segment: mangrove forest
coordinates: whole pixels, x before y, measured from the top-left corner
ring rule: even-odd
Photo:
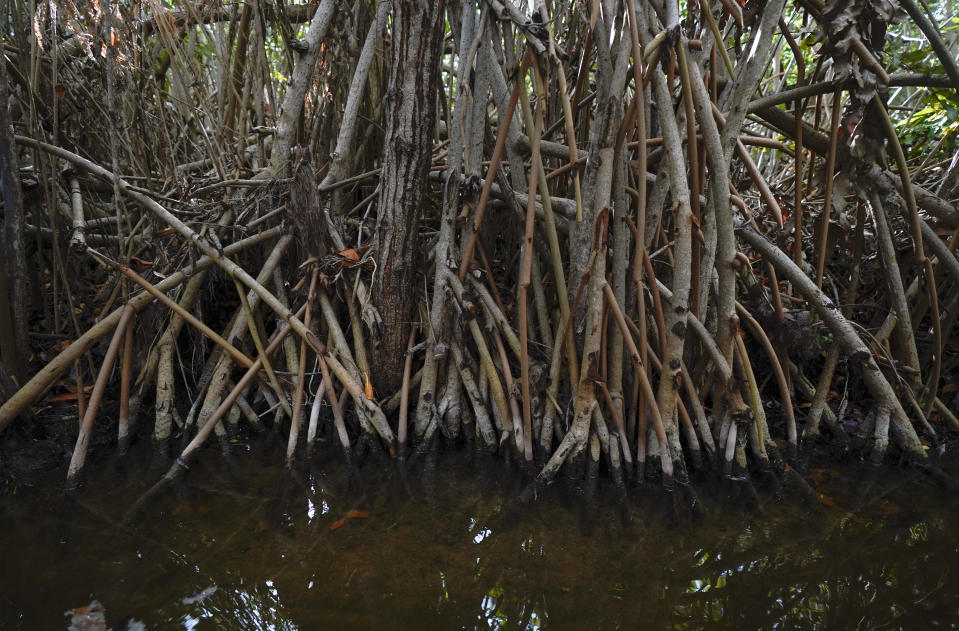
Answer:
[[[791,529],[803,529],[803,512],[836,509],[820,486],[825,475],[857,488],[838,513],[857,528],[857,507],[887,506],[889,489],[927,488],[925,504],[946,502],[959,488],[954,446],[959,427],[959,5],[947,0],[412,0],[3,0],[0,4],[0,185],[3,223],[0,267],[0,515],[49,482],[61,525],[99,516],[109,536],[141,537],[149,515],[177,516],[192,489],[253,475],[229,493],[316,493],[317,480],[335,469],[347,496],[324,536],[370,523],[371,486],[455,504],[474,492],[485,513],[511,519],[550,510],[559,486],[570,510],[587,503],[622,527],[653,512],[680,529],[789,503]],[[117,476],[133,485],[103,514],[92,499]],[[105,629],[102,604],[74,611],[70,629]],[[541,629],[545,610],[518,607],[509,625]],[[503,504],[489,505],[490,478],[509,472]],[[641,624],[625,612],[595,619],[599,629]],[[310,628],[269,624],[233,618],[236,628]],[[216,595],[202,591],[175,602],[184,607]],[[401,547],[385,555],[387,567],[402,567]],[[505,628],[487,611],[476,628]],[[424,624],[381,619],[380,629]],[[441,626],[472,627],[468,620],[449,618]],[[747,616],[738,628],[772,623]],[[557,585],[576,581],[556,567]],[[367,624],[333,617],[334,627]]]

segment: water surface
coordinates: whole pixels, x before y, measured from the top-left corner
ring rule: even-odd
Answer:
[[[851,481],[862,478],[849,468],[811,467],[806,473],[820,497],[813,505],[765,496],[759,510],[706,498],[707,513],[698,520],[674,516],[657,485],[630,490],[629,506],[617,508],[615,493],[602,491],[594,499],[558,483],[525,508],[516,509],[514,500],[523,483],[500,461],[456,451],[402,476],[390,462],[370,463],[353,475],[333,459],[314,464],[312,472],[285,472],[279,451],[241,445],[228,464],[214,450],[204,453],[180,486],[163,496],[128,526],[121,523],[124,512],[145,488],[148,476],[135,457],[124,472],[115,463],[94,461],[67,530],[56,519],[61,476],[0,500],[0,629],[66,629],[64,611],[98,599],[106,608],[110,625],[129,615],[145,622],[148,629],[619,629],[647,628],[892,629],[959,628],[959,502],[915,472],[900,468],[885,472],[864,497]]]

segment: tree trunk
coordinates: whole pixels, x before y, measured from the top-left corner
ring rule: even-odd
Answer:
[[[420,292],[414,285],[415,269],[419,253],[418,236],[420,215],[426,199],[427,183],[435,124],[435,97],[438,86],[439,54],[444,30],[442,1],[418,0],[394,3],[390,80],[387,110],[387,127],[378,207],[379,213],[376,234],[376,268],[374,284],[374,300],[382,317],[382,334],[376,354],[374,379],[377,391],[384,395],[395,391],[400,383],[415,296]]]
[[[0,328],[4,331],[0,338],[0,352],[7,370],[16,377],[19,384],[25,383],[27,376],[27,361],[30,355],[29,350],[27,320],[28,280],[23,237],[24,216],[16,147],[14,140],[9,109],[10,99],[6,65],[0,54],[0,196],[3,202],[2,262],[0,262],[1,286],[5,281],[0,302]]]

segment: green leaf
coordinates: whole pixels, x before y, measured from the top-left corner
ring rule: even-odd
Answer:
[[[921,49],[902,54],[901,59],[904,64],[919,64],[927,57],[928,51]]]

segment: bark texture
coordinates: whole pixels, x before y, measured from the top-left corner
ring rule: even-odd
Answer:
[[[28,298],[27,272],[23,236],[24,218],[16,146],[14,140],[9,109],[10,103],[6,65],[0,56],[0,198],[3,202],[2,262],[0,268],[5,273],[6,289],[4,300],[0,300],[0,305],[6,304],[9,313],[0,313],[0,324],[4,324],[2,351],[3,361],[9,372],[16,376],[19,383],[23,385],[27,376],[27,361],[29,353],[27,318]]]
[[[435,96],[438,84],[440,47],[444,29],[442,1],[418,0],[395,3],[393,9],[390,82],[387,109],[386,144],[384,148],[376,233],[376,275],[374,283],[374,300],[382,317],[382,336],[379,341],[373,377],[377,391],[385,393],[395,391],[401,382],[404,356],[417,289],[414,285],[415,269],[419,256],[418,240],[419,222],[425,204],[432,143],[435,126]]]

